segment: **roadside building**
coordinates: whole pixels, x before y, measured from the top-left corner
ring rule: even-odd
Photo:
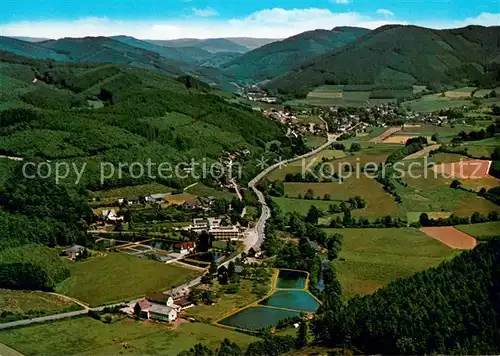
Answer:
[[[195,243],[193,242],[183,242],[179,243],[176,243],[174,246],[174,251],[183,255],[185,255],[194,252],[195,248]]]
[[[85,247],[79,245],[75,245],[71,247],[65,250],[64,250],[63,254],[73,260],[80,256],[85,250]]]
[[[150,203],[156,203],[160,204],[164,202],[165,202],[165,198],[166,194],[162,193],[158,193],[160,194],[155,194],[149,195],[144,197],[145,202]]]

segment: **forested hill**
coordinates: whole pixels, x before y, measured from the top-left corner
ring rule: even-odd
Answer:
[[[171,76],[177,76],[189,73],[208,83],[230,91],[236,89],[230,83],[234,80],[218,71],[217,67],[225,62],[235,58],[235,53],[227,53],[215,54],[200,48],[193,47],[175,48],[166,47],[139,40],[128,36],[102,37],[64,38],[57,40],[49,40],[36,43],[27,42],[12,38],[0,36],[0,50],[26,57],[37,59],[50,59],[75,63],[109,63],[126,65],[153,70]]]
[[[483,73],[489,71],[493,62],[498,62],[500,51],[500,27],[489,27],[471,26],[464,28],[448,30],[436,30],[411,26],[392,25],[382,27],[337,50],[334,50],[319,56],[295,68],[292,72],[269,83],[268,89],[277,90],[283,93],[304,92],[308,89],[326,84],[379,84],[389,86],[419,84],[431,85],[435,83],[451,83],[463,80],[484,80]]]
[[[274,42],[254,50],[224,65],[222,68],[225,72],[241,81],[258,82],[268,79],[272,79],[285,74],[295,67],[315,57],[315,56],[343,46],[368,33],[369,30],[360,28],[348,27],[339,27],[332,30],[318,30],[305,32],[281,41]]]
[[[283,143],[284,155],[290,146],[284,130],[280,125],[255,112],[249,107],[228,103],[223,94],[188,76],[177,80],[152,71],[109,64],[75,64],[39,61],[4,53],[0,57],[3,62],[0,68],[0,153],[8,156],[35,157],[51,161],[64,159],[73,162],[87,163],[87,174],[81,184],[88,188],[99,188],[98,166],[101,161],[145,162],[150,159],[154,162],[178,162],[187,160],[207,158],[214,161],[227,156],[227,152],[250,150],[252,156],[262,154],[267,142],[278,140]],[[141,184],[141,180],[129,181],[126,175],[122,181],[106,183],[122,185]]]
[[[347,305],[338,310],[327,311],[315,324],[315,333],[317,340],[328,346],[341,346],[352,349],[357,354],[385,354],[389,355],[406,354],[499,354],[500,347],[500,240],[496,239],[486,244],[481,244],[473,250],[465,252],[451,261],[408,278],[397,281],[371,295],[351,300]]]

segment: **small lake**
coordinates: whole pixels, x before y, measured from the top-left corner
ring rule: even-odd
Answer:
[[[281,320],[290,317],[300,316],[300,312],[296,312],[258,306],[256,307],[250,307],[243,310],[220,321],[220,324],[238,328],[256,331],[265,328],[274,326]]]
[[[215,251],[210,251],[212,252],[206,252],[194,255],[189,256],[188,259],[204,262],[212,262],[213,259],[217,262],[225,256],[223,253]]]
[[[268,298],[259,303],[259,304],[268,306],[285,308],[290,309],[296,310],[304,312],[314,312],[319,308],[319,303],[308,293],[304,291],[292,290],[281,290],[274,293]]]
[[[276,288],[285,289],[304,289],[306,285],[307,274],[305,272],[285,270],[280,270],[276,284]]]

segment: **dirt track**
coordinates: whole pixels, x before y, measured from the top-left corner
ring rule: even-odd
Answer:
[[[401,127],[391,127],[378,136],[370,140],[370,142],[377,143],[381,143],[386,139],[395,133],[401,131]]]

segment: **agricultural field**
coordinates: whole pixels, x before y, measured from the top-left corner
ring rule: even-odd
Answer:
[[[445,260],[450,259],[458,253],[414,228],[389,228],[377,229],[371,228],[369,229],[324,229],[328,234],[341,233],[344,237],[339,258],[335,263],[338,277],[342,287],[344,298],[350,298],[356,295],[366,295],[396,279],[409,276],[415,273],[437,265]]]
[[[366,107],[397,102],[395,98],[384,98],[382,99],[372,98],[373,95],[377,96],[377,90],[373,91],[363,85],[359,86],[352,85],[347,88],[343,88],[343,86],[334,86],[326,85],[314,89],[314,90],[308,93],[306,99],[293,100],[285,103],[294,106],[306,105],[327,106],[343,106]],[[397,96],[400,92],[396,91],[393,94]]]
[[[179,285],[198,276],[201,272],[185,268],[165,264],[120,253],[109,253],[97,256],[85,261],[77,262],[68,262],[68,267],[71,272],[71,276],[56,286],[56,292],[73,297],[92,306],[97,306],[110,303],[130,300],[160,290],[166,290]]]
[[[411,101],[405,102],[404,105],[413,111],[418,112],[430,112],[448,108],[466,106],[471,106],[473,105],[471,100],[456,99],[444,96],[444,97],[440,94],[433,94],[429,95],[426,95],[419,99]]]
[[[484,157],[489,158],[496,147],[500,147],[500,137],[493,137],[483,140],[475,141],[471,141],[466,143],[467,151],[468,154],[478,158]]]
[[[366,177],[362,173],[359,178],[353,177],[346,179],[342,184],[336,183],[285,183],[285,193],[289,196],[296,196],[300,194],[304,195],[308,189],[313,189],[315,196],[323,197],[324,194],[330,194],[333,200],[346,200],[355,196],[361,196],[366,200],[367,204],[366,208],[352,211],[353,216],[361,216],[370,218],[374,218],[389,215],[393,217],[404,217],[405,213],[394,200],[392,196],[384,191],[382,186],[375,179]]]
[[[474,224],[466,225],[459,225],[454,227],[461,231],[474,237],[480,241],[484,241],[489,239],[495,236],[500,236],[500,222],[490,222]]]
[[[340,204],[341,200],[332,201],[314,200],[307,200],[303,199],[276,197],[272,197],[273,201],[277,204],[283,213],[294,212],[298,212],[299,214],[306,215],[311,206],[315,206],[325,214],[328,208],[331,204]],[[313,182],[308,185],[314,190]],[[315,183],[321,185],[326,183]],[[286,183],[289,184],[295,184],[293,183]],[[331,184],[330,182],[325,184]]]
[[[467,99],[472,97],[472,93],[478,88],[475,87],[461,87],[463,88],[459,88],[449,91],[445,92],[445,96],[448,98],[453,99]]]
[[[408,212],[450,212],[460,216],[471,216],[474,212],[487,213],[494,211],[500,211],[499,207],[490,201],[478,196],[474,193],[469,192],[459,189],[453,189],[449,187],[453,179],[446,179],[439,176],[435,179],[433,170],[427,169],[427,177],[416,178],[418,176],[402,178],[408,185],[408,187],[398,186],[397,191],[403,201],[401,205],[404,210]]]
[[[25,355],[108,355],[125,353],[129,355],[162,354],[175,355],[182,351],[190,348],[198,343],[202,343],[213,349],[218,346],[223,339],[227,338],[244,348],[250,343],[259,339],[252,336],[202,323],[177,323],[173,325],[169,324],[149,322],[140,322],[127,318],[107,324],[88,317],[80,317],[60,321],[7,330],[0,332],[0,342],[13,348]]]
[[[321,136],[311,135],[309,135],[305,137],[305,143],[308,148],[313,149],[318,147],[326,143],[326,138]]]
[[[38,292],[0,289],[0,310],[7,315],[0,315],[0,323],[42,316],[67,312],[81,309],[81,307],[66,298],[49,293],[43,292]]]
[[[217,198],[223,199],[230,200],[234,197],[236,197],[236,194],[234,194],[224,191],[218,190],[214,188],[207,186],[202,183],[199,183],[185,190],[185,193],[200,197],[204,197],[213,196]]]
[[[436,227],[422,227],[420,231],[450,247],[454,249],[467,250],[473,249],[477,244],[477,242],[475,238],[459,230],[452,226],[440,226]]]

